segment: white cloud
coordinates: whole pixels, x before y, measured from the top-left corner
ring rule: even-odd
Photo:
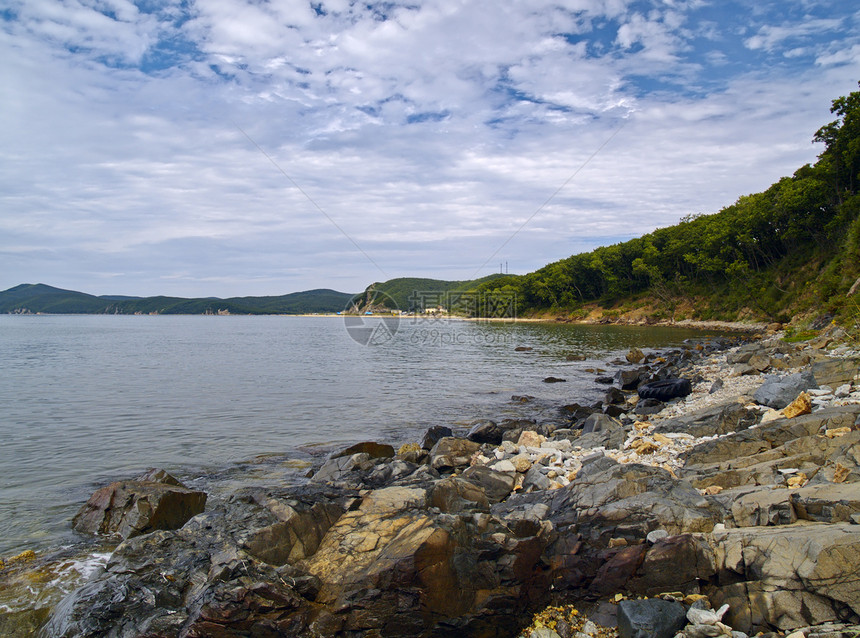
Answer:
[[[389,8],[386,21],[365,4],[323,2],[324,16],[299,1],[197,0],[183,25],[173,3],[147,15],[123,0],[98,4],[75,0],[51,3],[20,4],[0,44],[2,78],[0,152],[0,288],[34,280],[100,293],[211,295],[274,294],[323,286],[356,292],[373,280],[406,275],[464,278],[494,271],[498,261],[507,261],[521,273],[601,243],[617,241],[675,222],[684,214],[714,211],[744,193],[759,190],[816,156],[809,137],[828,117],[829,99],[856,88],[850,65],[858,56],[855,37],[833,25],[825,48],[818,42],[818,68],[805,56],[796,56],[796,68],[730,74],[747,63],[728,48],[693,54],[696,37],[718,46],[737,36],[712,15],[702,29],[695,13],[705,4],[674,2],[652,7],[620,0],[498,3],[437,0]],[[764,28],[757,30],[763,46],[791,39]],[[152,69],[137,62],[157,60]]]

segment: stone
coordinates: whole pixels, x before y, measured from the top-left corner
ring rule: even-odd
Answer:
[[[756,424],[759,419],[759,414],[757,410],[748,408],[734,400],[707,407],[681,416],[663,420],[655,426],[654,431],[660,433],[682,433],[689,434],[695,437],[701,437],[725,434],[744,430]]]
[[[515,470],[507,472],[502,472],[483,466],[474,466],[466,469],[462,474],[462,478],[481,488],[485,494],[489,502],[493,503],[502,501],[512,492],[515,482],[513,474]]]
[[[613,387],[608,390],[607,391],[604,397],[603,403],[609,405],[622,404],[626,402],[627,396],[623,391],[617,388]]]
[[[657,599],[648,599],[646,600],[621,600],[618,605],[618,632],[619,638],[671,638],[686,625],[686,614],[684,606],[680,602]]]
[[[713,541],[718,572],[725,574],[719,586],[706,590],[713,604],[730,604],[725,623],[748,634],[752,630],[774,627],[783,631],[836,620],[845,606],[860,611],[860,580],[856,579],[855,567],[860,559],[860,528],[848,523],[810,523],[801,525],[728,529],[714,535]]]
[[[546,439],[533,430],[524,430],[520,435],[517,441],[517,446],[534,447],[540,447],[542,443]]]
[[[444,437],[437,442],[433,447],[430,453],[431,459],[431,466],[438,471],[448,471],[456,468],[468,466],[470,463],[472,455],[480,449],[480,444],[464,438],[448,437]]]
[[[467,434],[467,438],[472,441],[479,443],[487,443],[497,445],[501,443],[504,431],[497,423],[491,420],[479,422],[472,427]]]
[[[789,495],[790,502],[799,519],[803,520],[824,522],[828,523],[851,522],[854,515],[860,514],[860,484],[854,483],[827,483],[818,485],[808,485],[792,491]]]
[[[75,530],[84,533],[104,535],[116,535],[126,539],[157,530],[171,530],[180,528],[192,517],[204,511],[207,495],[203,492],[168,483],[149,481],[122,481],[112,483],[95,491],[88,501],[73,518],[72,524]]]
[[[544,378],[542,381],[545,383],[562,383],[566,382],[566,379],[560,378],[558,377],[551,376]]]
[[[370,456],[366,453],[357,453],[349,456],[338,457],[330,459],[324,463],[322,467],[312,476],[311,480],[318,483],[325,482],[331,483],[344,481],[348,480],[353,472],[370,470],[373,466]]]
[[[817,388],[818,384],[812,372],[808,370],[783,377],[768,376],[762,385],[754,392],[754,399],[759,404],[778,409],[784,408],[790,403],[802,392],[812,388]]]
[[[659,530],[654,530],[648,533],[646,537],[647,542],[653,544],[660,540],[668,537],[669,535],[666,530],[658,529]]]
[[[763,487],[758,490],[742,495],[731,504],[731,512],[733,520],[738,527],[749,527],[775,525],[788,525],[794,523],[798,518],[787,490],[773,486],[774,487]]]
[[[449,477],[436,482],[433,486],[429,498],[430,505],[445,513],[458,513],[468,510],[476,509],[482,511],[487,511],[489,507],[489,502],[484,490],[467,480],[457,477]]]
[[[805,414],[810,414],[812,411],[812,403],[809,395],[805,392],[801,392],[794,401],[783,409],[783,415],[788,419]]]
[[[447,437],[453,437],[453,432],[450,427],[437,425],[429,428],[425,433],[420,444],[423,449],[430,450],[441,439]]]
[[[835,387],[843,384],[850,383],[857,377],[860,372],[860,358],[854,357],[848,357],[846,358],[828,358],[812,364],[812,374],[818,385],[827,385]]]
[[[355,454],[367,454],[369,458],[373,459],[378,458],[391,458],[396,454],[393,446],[370,441],[357,443],[330,457],[334,459],[351,456]]]
[[[641,362],[645,357],[645,356],[641,349],[633,347],[626,353],[625,357],[628,362],[632,364],[637,364]]]

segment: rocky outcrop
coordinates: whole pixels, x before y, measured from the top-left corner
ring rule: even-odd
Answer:
[[[189,489],[183,486],[173,477],[163,471],[153,470],[136,480],[116,482],[97,490],[75,516],[72,523],[75,530],[83,533],[119,536],[123,538],[129,538],[157,530],[170,530],[182,527],[190,518],[204,510],[207,496],[204,492]]]

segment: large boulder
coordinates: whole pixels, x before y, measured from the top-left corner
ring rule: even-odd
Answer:
[[[784,377],[772,376],[767,377],[764,383],[754,392],[754,398],[757,403],[776,409],[782,409],[789,405],[801,392],[819,387],[811,370],[802,371]]]
[[[161,478],[161,482],[154,480],[139,480],[115,482],[96,491],[74,517],[72,523],[75,530],[84,533],[104,535],[115,535],[126,539],[157,530],[171,530],[180,528],[192,517],[204,511],[207,498],[206,492],[189,489],[181,485],[168,473],[151,473],[141,478]]]
[[[856,620],[860,611],[860,581],[856,573],[856,565],[860,563],[860,526],[843,523],[829,524],[813,523],[798,525],[729,529],[712,535],[718,577],[715,584],[704,588],[715,606],[729,603],[730,610],[724,620],[731,627],[746,632],[779,630],[783,631],[847,618]]]

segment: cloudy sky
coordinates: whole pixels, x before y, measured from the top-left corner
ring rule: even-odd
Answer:
[[[564,257],[671,225],[687,214],[714,212],[745,194],[762,190],[817,156],[813,132],[830,119],[830,100],[856,90],[860,72],[860,14],[852,2],[804,0],[553,0],[422,0],[362,3],[339,0],[6,0],[0,18],[0,289],[36,281],[98,294],[209,296],[277,294],[322,287],[357,293],[370,283],[404,275],[463,280],[500,271],[524,273]]]

